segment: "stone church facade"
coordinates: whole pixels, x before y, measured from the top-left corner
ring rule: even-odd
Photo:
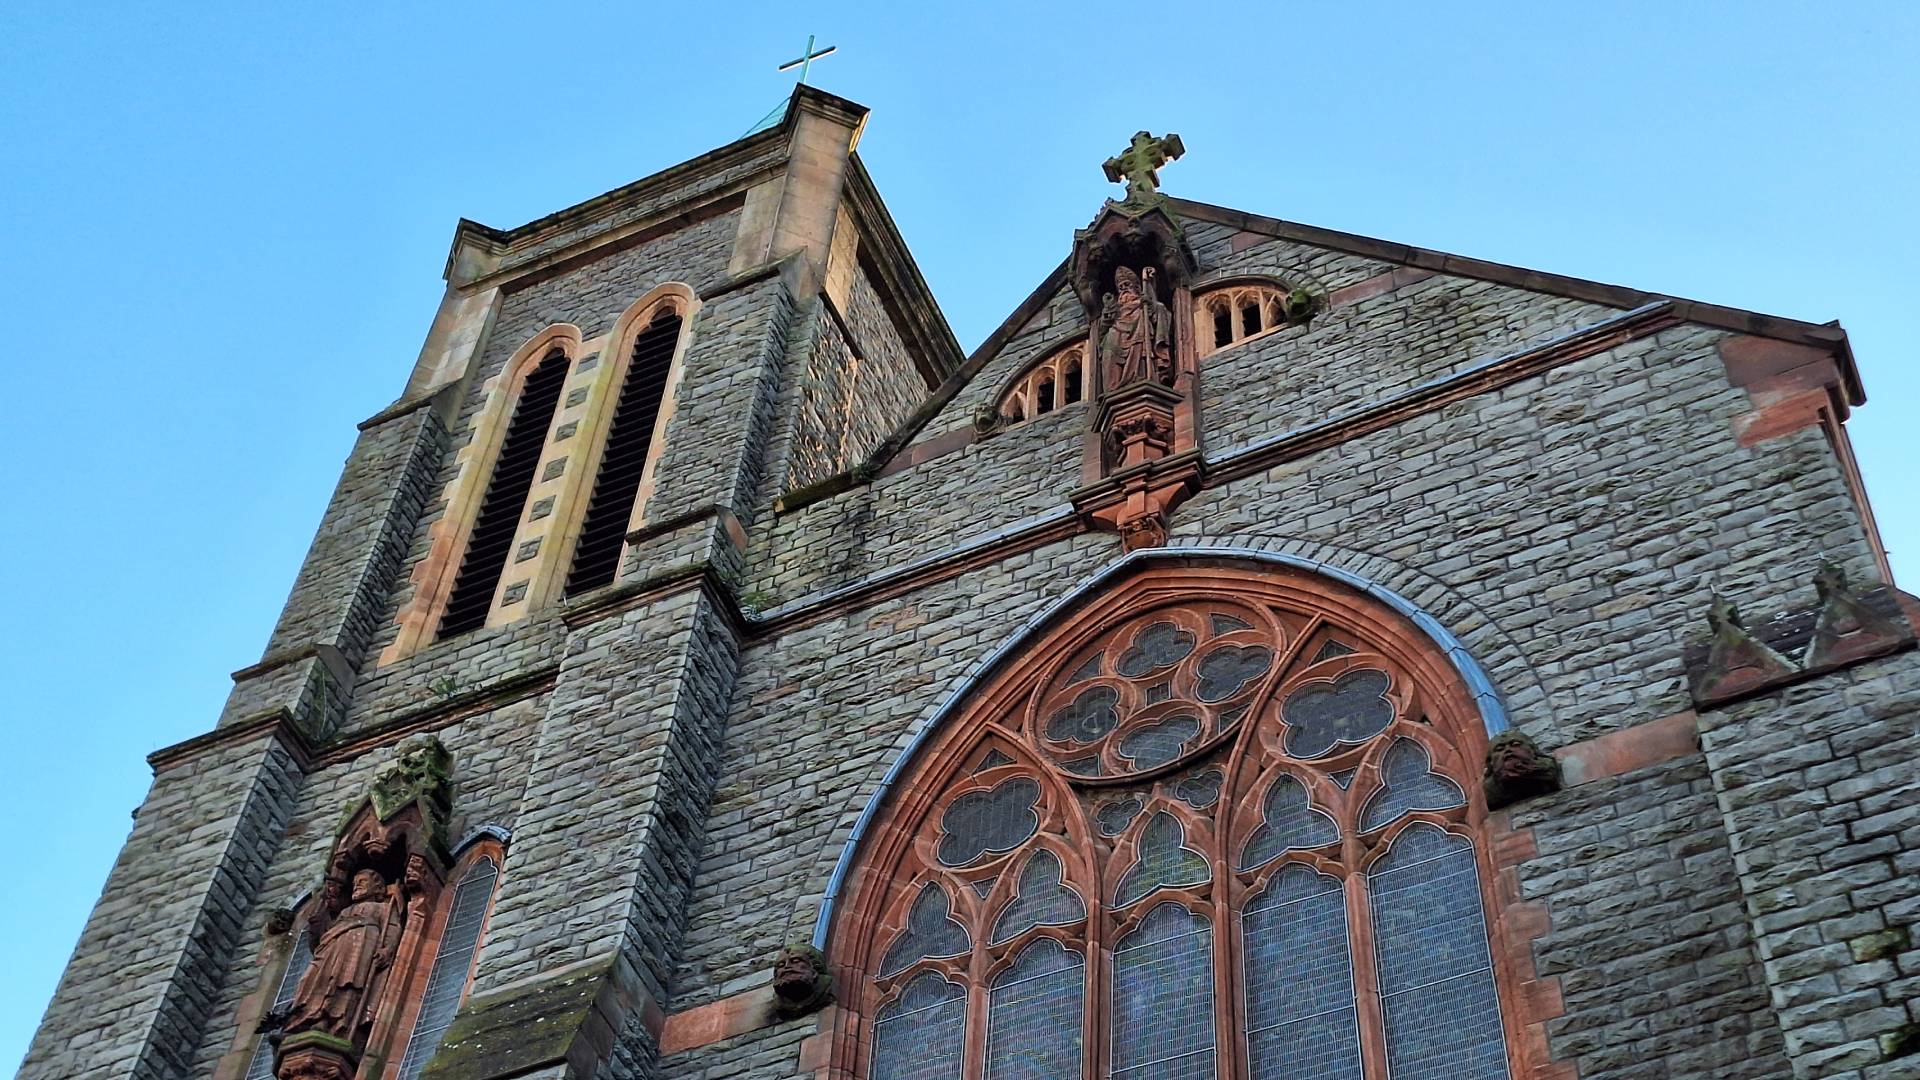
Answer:
[[[1367,239],[1168,196],[1156,171],[1185,148],[1143,132],[1106,166],[1120,193],[1071,237],[1071,253],[975,352],[962,354],[855,152],[866,110],[803,86],[779,126],[512,231],[459,223],[440,310],[401,395],[361,430],[276,630],[209,733],[151,755],[155,779],[25,1061],[22,1077],[259,1080],[564,1078],[1688,1078],[1920,1076],[1920,667],[1843,426],[1865,395],[1842,330]]]

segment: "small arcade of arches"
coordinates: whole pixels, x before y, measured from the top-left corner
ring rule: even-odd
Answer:
[[[1241,342],[1265,335],[1299,320],[1301,302],[1290,289],[1277,283],[1251,282],[1216,288],[1195,297],[1195,335],[1199,355],[1203,357]]]
[[[1277,1078],[1447,1077],[1451,1080],[1507,1080],[1520,1019],[1503,1005],[1488,912],[1496,910],[1478,775],[1491,721],[1444,647],[1400,612],[1349,586],[1295,567],[1192,561],[1143,568],[1004,655],[994,674],[922,740],[865,833],[828,941],[843,1005],[832,1075],[923,1080],[936,1077]]]
[[[1046,355],[1019,373],[1002,392],[995,410],[1002,423],[1010,425],[1022,423],[1080,402],[1085,398],[1089,386],[1088,351],[1084,340],[1077,340]]]

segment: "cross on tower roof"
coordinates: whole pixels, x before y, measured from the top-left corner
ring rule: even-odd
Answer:
[[[1185,151],[1179,134],[1170,133],[1164,137],[1155,137],[1143,130],[1133,136],[1128,149],[1104,162],[1105,175],[1110,182],[1127,181],[1127,202],[1142,202],[1158,195],[1158,168],[1168,162],[1179,158]]]
[[[814,50],[815,36],[809,35],[806,46],[801,57],[782,64],[777,70],[781,72],[789,71],[796,67],[800,68],[799,84],[806,84],[811,61],[833,54],[837,50],[837,46],[828,46],[817,51]]]

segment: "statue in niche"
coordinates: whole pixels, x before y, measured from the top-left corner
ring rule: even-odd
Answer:
[[[1117,293],[1105,294],[1100,324],[1099,355],[1107,391],[1140,382],[1153,381],[1166,385],[1173,384],[1172,314],[1156,293],[1154,268],[1148,265],[1137,272],[1121,265],[1114,274]]]
[[[317,1032],[352,1043],[363,1025],[371,1022],[370,1008],[377,999],[379,988],[395,959],[407,916],[404,891],[390,887],[378,869],[365,868],[353,874],[347,901],[342,905],[340,877],[330,873],[323,896],[307,931],[313,936],[313,961],[297,985],[284,1029],[285,1033]]]

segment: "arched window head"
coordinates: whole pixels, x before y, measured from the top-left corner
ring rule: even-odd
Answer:
[[[423,979],[416,971],[416,987],[406,1007],[404,1040],[394,1048],[399,1057],[397,1080],[417,1080],[438,1047],[466,995],[478,957],[479,948],[500,877],[503,852],[495,842],[480,843],[463,856],[449,880],[453,884],[440,899],[433,946]]]
[[[843,1001],[852,1015],[837,1066],[858,1077],[1352,1078],[1445,1076],[1450,1080],[1507,1080],[1508,1037],[1488,934],[1489,871],[1479,826],[1486,813],[1475,767],[1487,748],[1487,722],[1448,650],[1400,612],[1342,583],[1291,567],[1196,561],[1145,568],[1005,653],[992,674],[925,735],[865,834],[831,925],[830,951],[850,980]]]
[[[474,514],[455,577],[439,620],[437,635],[443,639],[484,626],[496,605],[498,593],[519,531],[572,363],[570,353],[559,344],[547,349],[521,380],[490,468],[489,478]]]
[[[594,430],[604,430],[589,498],[571,557],[564,590],[569,597],[613,582],[618,573],[621,554],[657,454],[661,422],[670,405],[673,370],[684,338],[691,298],[675,291],[652,301],[617,327],[614,344],[620,358],[609,373],[619,388],[613,394],[610,416]]]
[[[1194,301],[1199,355],[1204,356],[1247,340],[1262,336],[1299,321],[1311,312],[1312,305],[1305,293],[1275,282],[1238,282],[1197,293]]]
[[[1088,384],[1086,342],[1077,340],[1043,356],[1020,371],[999,394],[994,411],[1004,424],[1018,424],[1081,402]]]

